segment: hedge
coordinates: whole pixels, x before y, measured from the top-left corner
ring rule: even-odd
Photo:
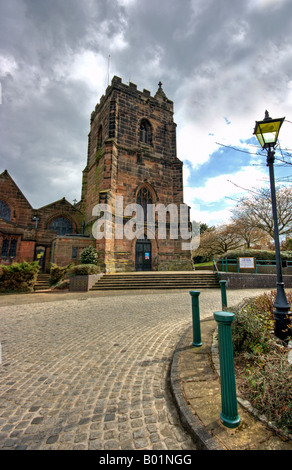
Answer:
[[[241,257],[253,257],[257,260],[275,260],[276,258],[275,252],[270,250],[259,250],[248,249],[244,250],[237,250],[229,251],[223,254],[220,258],[235,259]],[[292,251],[281,251],[281,259],[284,260],[291,260],[292,262]]]
[[[53,286],[64,280],[65,277],[67,273],[73,265],[72,263],[71,263],[64,267],[57,266],[56,264],[52,263],[50,271],[50,285],[54,285]]]
[[[50,284],[54,286],[61,282],[66,278],[79,275],[83,275],[96,274],[101,272],[101,268],[94,264],[86,264],[74,265],[71,263],[64,267],[60,267],[54,264],[52,264],[50,272]]]
[[[10,265],[0,265],[0,292],[20,292],[33,291],[36,282],[39,269],[39,263],[36,261],[32,262],[14,263]]]
[[[97,274],[101,272],[101,271],[100,267],[94,264],[81,264],[73,267],[69,270],[68,274],[70,277],[73,276],[82,275]]]
[[[81,258],[81,263],[84,264],[89,265],[87,264],[94,265],[92,264],[96,265],[98,260],[98,254],[95,248],[91,246],[84,248],[81,253],[80,260]]]

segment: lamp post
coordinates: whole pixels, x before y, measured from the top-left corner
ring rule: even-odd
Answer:
[[[287,300],[284,288],[280,250],[278,223],[275,186],[274,169],[275,151],[274,149],[276,145],[280,128],[285,118],[273,119],[270,117],[268,111],[266,111],[264,121],[256,121],[254,133],[263,149],[267,150],[267,165],[269,168],[270,184],[272,207],[274,230],[274,235],[276,259],[277,271],[277,292],[274,307],[274,314],[275,324],[274,329],[275,335],[283,341],[287,341],[289,336],[292,336],[292,314],[290,311],[290,306]]]

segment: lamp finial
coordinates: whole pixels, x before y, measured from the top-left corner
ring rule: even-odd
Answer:
[[[269,115],[269,113],[266,109],[265,114],[265,116],[264,120],[270,120],[271,118]]]

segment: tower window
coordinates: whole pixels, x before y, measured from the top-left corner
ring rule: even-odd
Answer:
[[[143,119],[140,124],[139,135],[139,140],[141,143],[148,144],[152,144],[152,129],[151,125],[149,121],[145,119]]]
[[[148,204],[152,204],[153,202],[152,194],[150,192],[147,187],[143,186],[139,191],[137,195],[137,204],[141,205],[143,209],[144,213],[144,221],[148,220],[147,219],[147,210]]]
[[[102,126],[100,126],[98,131],[97,142],[97,149],[101,148],[102,144]]]

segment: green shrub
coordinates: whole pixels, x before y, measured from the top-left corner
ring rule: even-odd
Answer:
[[[98,259],[98,255],[96,250],[94,247],[90,246],[85,248],[84,248],[81,253],[81,263],[84,264],[97,264]]]
[[[267,349],[270,342],[270,335],[273,334],[274,328],[274,304],[277,292],[273,290],[269,293],[264,293],[256,297],[257,298],[247,300],[242,307],[237,309],[235,313],[235,319],[232,325],[235,354],[246,352],[251,354],[257,350],[261,352]],[[288,303],[292,306],[292,292],[288,291],[286,295]]]
[[[67,273],[73,265],[73,263],[71,263],[64,267],[57,266],[56,264],[52,263],[50,271],[50,285],[54,285],[53,286],[64,280],[65,277]]]
[[[292,366],[287,359],[287,348],[276,346],[270,349],[269,353],[260,355],[257,360],[246,364],[241,379],[241,391],[244,395],[260,413],[264,415],[277,426],[287,433],[291,433],[292,429],[292,398],[291,394],[292,372]]]
[[[235,360],[240,393],[251,402],[256,409],[285,432],[292,433],[292,397],[291,393],[292,373],[292,366],[287,359],[288,348],[274,336],[273,330],[274,322],[273,307],[276,295],[276,290],[269,293],[265,293],[253,299],[247,300],[241,307],[229,309],[236,314],[232,327],[232,332]],[[292,305],[292,292],[286,292],[288,302]]]
[[[39,270],[39,263],[36,261],[32,262],[14,263],[10,265],[0,265],[0,292],[4,292],[19,291],[17,292],[33,291],[34,286],[36,281]]]
[[[71,268],[68,273],[69,276],[85,275],[94,274],[100,273],[100,267],[94,264],[81,264],[71,267]]]
[[[196,264],[204,263],[210,261],[210,257],[205,256],[201,256],[197,255],[199,256],[194,256],[193,259],[193,263]]]
[[[235,250],[229,251],[223,254],[222,257],[223,258],[231,259],[235,259],[239,257],[253,257],[257,259],[258,260],[275,260],[276,256],[274,251],[266,250],[262,250],[246,249],[244,250]],[[281,256],[282,260],[292,260],[292,251],[281,251]]]
[[[257,311],[252,303],[246,305],[236,312],[234,321],[232,324],[232,335],[235,355],[238,355],[242,353],[246,353],[250,355],[257,355],[268,350],[269,344],[269,337],[265,327],[265,323],[260,316],[257,315]]]

